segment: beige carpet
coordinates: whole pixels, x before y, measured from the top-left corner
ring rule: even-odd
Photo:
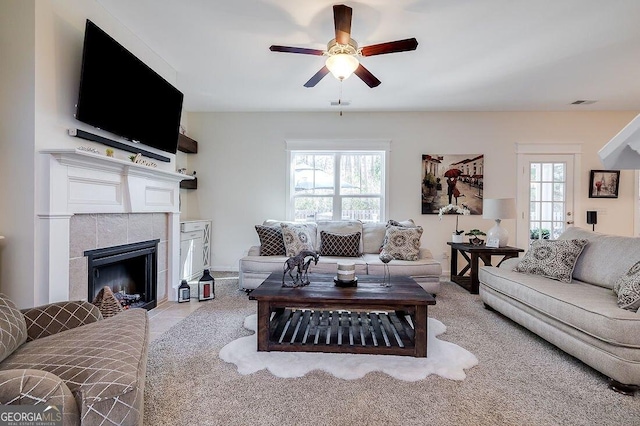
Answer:
[[[150,347],[145,395],[145,425],[339,425],[343,424],[374,425],[603,425],[640,424],[640,396],[622,396],[608,389],[605,377],[502,316],[484,309],[479,298],[450,283],[445,284],[429,314],[447,325],[447,331],[438,337],[464,347],[477,356],[480,363],[468,371],[465,381],[453,381],[433,375],[416,382],[400,381],[382,373],[369,373],[363,379],[343,380],[322,372],[312,372],[301,378],[289,379],[277,378],[265,370],[243,377],[234,366],[218,359],[218,351],[228,342],[251,333],[243,327],[244,318],[255,311],[255,303],[237,290],[237,281],[220,279],[216,284],[216,300],[202,303],[201,308],[154,341]]]

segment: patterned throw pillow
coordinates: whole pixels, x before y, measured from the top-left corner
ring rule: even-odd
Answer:
[[[619,278],[614,285],[614,291],[618,296],[618,306],[624,309],[636,312],[640,307],[640,261],[639,261],[630,268],[628,272]]]
[[[401,222],[391,219],[389,221],[388,219],[386,226],[387,228],[391,226],[409,228],[414,228],[416,227],[415,223],[411,218]],[[381,254],[387,241],[386,236],[386,234],[382,244],[379,249],[379,251]]]
[[[586,239],[572,239],[568,240],[537,240],[533,242],[530,248],[522,259],[515,268],[514,271],[537,275],[567,283],[571,282],[574,268],[579,256],[588,242]]]
[[[415,222],[411,219],[406,220],[401,222],[391,219],[387,222],[388,227],[389,226],[394,226],[410,228],[416,227]]]
[[[281,223],[281,227],[282,231],[285,248],[285,255],[290,257],[298,255],[300,252],[305,250],[314,251],[314,249],[309,229],[306,225],[297,225]]]
[[[385,241],[382,248],[382,251],[390,255],[397,260],[409,260],[413,261],[418,260],[419,256],[420,240],[424,228],[418,226],[410,228],[388,225],[385,236]]]
[[[256,225],[255,227],[260,240],[260,256],[284,256],[286,251],[283,236],[282,229],[279,227],[272,227],[260,225]]]
[[[27,334],[26,323],[23,314],[17,309],[16,305],[3,294],[0,292],[0,361],[5,359],[27,340]]]
[[[344,235],[329,233],[321,230],[321,243],[320,254],[324,256],[356,257],[360,256],[359,249],[361,233],[359,232]]]

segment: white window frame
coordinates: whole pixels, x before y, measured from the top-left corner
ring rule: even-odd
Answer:
[[[286,212],[287,220],[294,220],[295,216],[294,191],[293,184],[294,178],[291,166],[294,153],[323,154],[366,154],[383,153],[384,166],[380,192],[381,202],[380,222],[386,222],[386,213],[389,209],[389,197],[388,193],[389,183],[389,170],[391,146],[391,140],[330,140],[322,139],[320,140],[286,140],[286,151],[287,155],[286,168]],[[338,211],[340,212],[342,197],[337,189],[334,193],[334,219],[336,214],[335,206],[339,206]],[[360,195],[345,195],[345,197],[354,198],[360,197]],[[339,174],[340,167],[336,163],[335,173]],[[369,197],[367,194],[361,197]]]

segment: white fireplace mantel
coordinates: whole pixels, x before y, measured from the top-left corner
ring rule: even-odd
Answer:
[[[169,299],[175,300],[175,292],[170,289],[179,282],[179,251],[180,247],[179,228],[179,181],[194,178],[190,176],[76,149],[42,150],[43,189],[38,207],[38,233],[44,240],[39,244],[38,281],[36,291],[42,304],[69,299],[69,241],[70,219],[74,214],[109,213],[168,213],[169,233],[168,265]]]

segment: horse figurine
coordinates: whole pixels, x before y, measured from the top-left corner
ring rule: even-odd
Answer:
[[[284,263],[283,277],[282,284],[283,287],[296,287],[308,285],[310,282],[308,278],[308,269],[312,261],[316,264],[318,263],[319,255],[313,251],[304,250],[297,255],[288,259]],[[285,280],[287,272],[293,281],[292,283],[285,283]],[[296,270],[296,276],[294,277],[292,273],[295,268]]]

